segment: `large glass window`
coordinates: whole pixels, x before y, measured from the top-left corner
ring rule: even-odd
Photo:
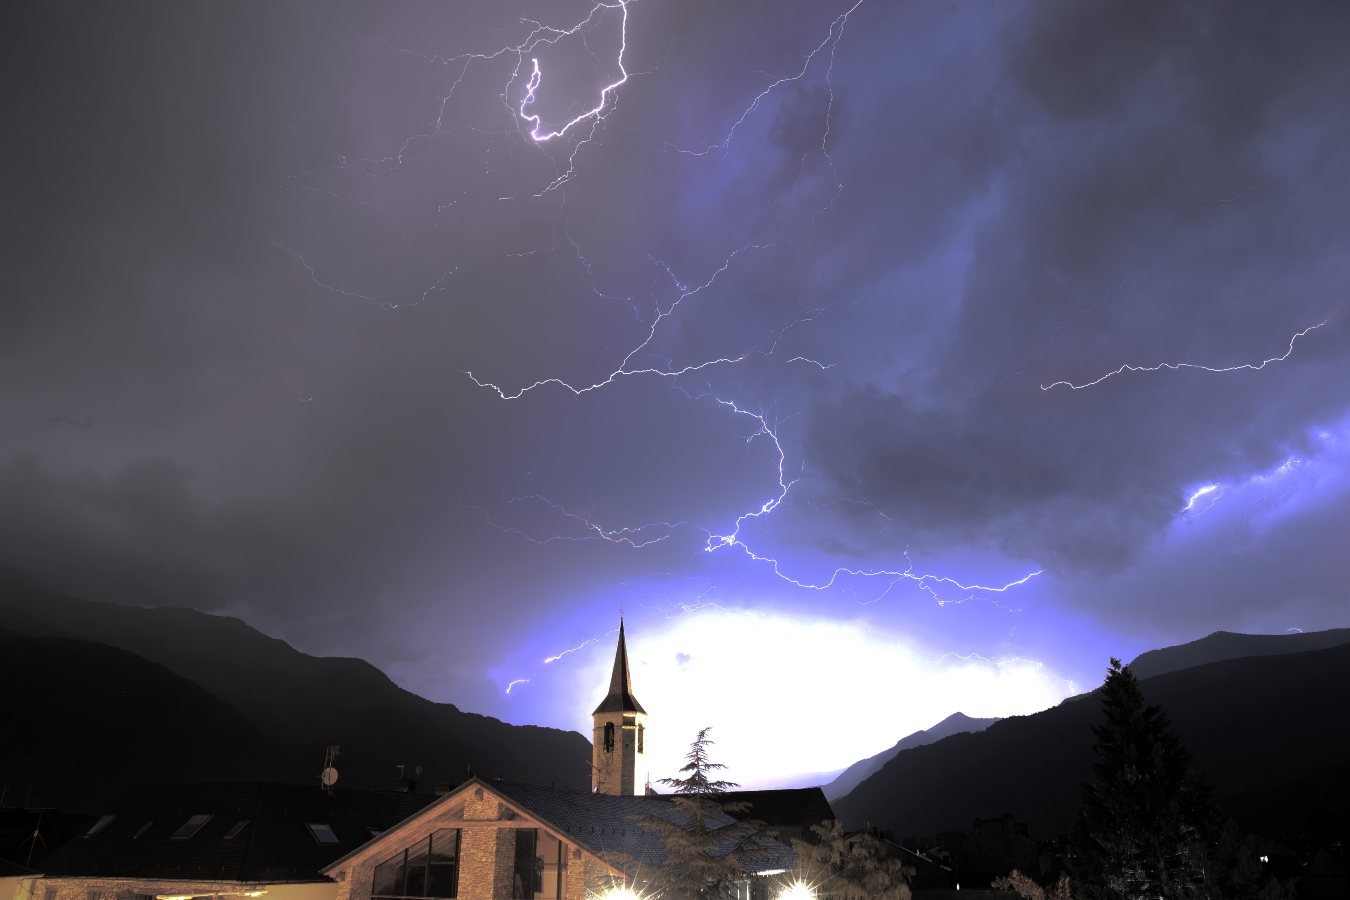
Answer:
[[[512,900],[562,900],[566,862],[565,847],[562,842],[545,832],[533,829],[516,829],[515,834],[515,852],[513,872]]]
[[[442,829],[376,867],[372,889],[372,897],[399,900],[406,898],[441,898],[447,900],[457,897],[460,833],[459,829]]]

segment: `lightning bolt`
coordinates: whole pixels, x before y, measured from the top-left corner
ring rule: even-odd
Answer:
[[[585,121],[602,119],[605,108],[614,92],[628,80],[628,73],[623,65],[627,42],[628,4],[637,0],[620,0],[613,4],[598,3],[586,20],[569,30],[558,33],[556,38],[542,43],[554,43],[562,37],[575,34],[588,24],[600,11],[617,8],[622,10],[620,46],[616,62],[621,74],[619,79],[603,87],[596,105],[570,120],[559,129],[544,132],[540,116],[526,113],[526,108],[534,102],[536,92],[542,79],[542,71],[537,57],[531,59],[532,71],[518,110],[520,118],[531,125],[530,136],[537,144],[563,136],[573,127]],[[522,58],[526,50],[523,45],[518,50]],[[518,77],[519,65],[512,78]]]
[[[705,281],[691,288],[671,274],[672,279],[680,293],[666,308],[660,309],[650,324],[646,337],[626,353],[619,365],[603,378],[590,384],[577,385],[560,377],[549,377],[512,390],[490,381],[481,380],[470,370],[463,373],[478,387],[494,391],[502,400],[516,400],[533,391],[546,386],[556,386],[578,396],[606,387],[624,378],[643,375],[650,375],[671,379],[701,371],[717,366],[744,362],[750,354],[706,360],[677,367],[631,366],[634,357],[651,345],[664,321],[670,318],[684,302],[711,288],[741,254],[756,250],[765,250],[771,245],[747,244],[732,251]]]
[[[1238,371],[1260,371],[1270,364],[1285,361],[1292,355],[1298,340],[1327,324],[1328,320],[1323,321],[1303,329],[1292,336],[1284,353],[1278,356],[1266,358],[1258,363],[1250,363],[1221,367],[1214,367],[1190,362],[1170,363],[1162,363],[1151,366],[1138,366],[1126,363],[1117,369],[1091,381],[1078,384],[1068,381],[1057,381],[1047,385],[1040,385],[1041,391],[1047,391],[1057,387],[1067,387],[1073,390],[1081,390],[1095,386],[1124,373],[1148,373],[1166,370],[1174,371],[1188,369],[1220,374]]]
[[[596,643],[599,639],[597,638],[588,639],[573,647],[564,650],[555,655],[547,657],[543,661],[544,664],[550,664],[557,661],[570,654],[578,651],[589,645]]]
[[[950,577],[916,572],[906,552],[907,566],[903,569],[836,567],[827,580],[816,582],[804,580],[787,573],[778,559],[756,552],[741,537],[741,531],[747,522],[768,516],[783,504],[798,479],[786,480],[786,454],[775,426],[771,427],[765,414],[751,412],[732,402],[714,397],[715,402],[737,415],[748,417],[758,423],[758,428],[746,439],[748,443],[762,436],[771,440],[777,457],[777,493],[771,495],[756,508],[738,517],[730,531],[723,534],[709,533],[704,548],[705,552],[713,552],[726,548],[737,548],[753,561],[769,564],[776,577],[798,588],[820,591],[830,590],[846,577],[887,579],[889,583],[878,599],[886,595],[899,581],[909,581],[924,589],[941,602],[933,590],[933,585],[946,585],[968,593],[1002,593],[1025,584],[1041,574],[1044,570],[1035,570],[1002,585],[967,584]]]
[[[1192,510],[1200,499],[1219,490],[1219,484],[1209,484],[1199,488],[1192,493],[1185,504],[1179,512],[1185,513]]]
[[[530,503],[538,503],[565,518],[578,524],[585,533],[578,535],[563,535],[555,534],[539,537],[519,528],[497,522],[484,507],[466,504],[463,508],[477,513],[487,525],[499,531],[520,537],[534,544],[543,545],[572,542],[599,541],[627,545],[637,550],[667,540],[682,523],[661,522],[607,529],[582,514],[573,511],[541,494],[532,494],[508,499],[502,502],[509,508]],[[653,537],[645,536],[651,529],[665,532]]]
[[[505,689],[505,693],[509,695],[513,689],[521,685],[529,683],[531,679],[525,678],[519,678],[508,683]]]
[[[850,7],[831,22],[826,37],[805,55],[802,65],[796,73],[776,79],[760,91],[732,124],[721,141],[696,149],[667,144],[666,148],[683,154],[700,157],[719,151],[726,151],[730,146],[737,131],[757,110],[768,97],[783,85],[799,81],[806,75],[815,60],[827,47],[831,47],[831,60],[827,75],[832,71],[834,50],[842,38],[844,29],[850,17],[866,0],[857,0]],[[822,139],[822,150],[828,137],[829,113],[833,106],[834,94],[830,84],[830,104],[826,119],[826,137]]]

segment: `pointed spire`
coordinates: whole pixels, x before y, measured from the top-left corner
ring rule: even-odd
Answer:
[[[631,676],[626,648],[624,625],[621,617],[618,642],[609,692],[593,714],[616,712],[635,712],[645,714],[645,710],[632,694]]]

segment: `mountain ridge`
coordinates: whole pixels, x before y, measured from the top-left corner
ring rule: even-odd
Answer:
[[[827,798],[832,802],[846,795],[902,751],[935,742],[953,734],[979,731],[1000,720],[996,718],[975,719],[959,711],[950,715],[931,727],[907,735],[891,747],[851,765],[822,788]]]
[[[98,603],[49,590],[34,580],[0,572],[0,626],[26,637],[61,635],[121,649],[192,683],[224,704],[239,710],[273,742],[265,767],[267,777],[285,781],[307,781],[316,775],[326,746],[337,743],[343,750],[338,764],[344,783],[360,787],[390,787],[400,765],[422,765],[425,782],[456,782],[472,770],[486,776],[508,776],[589,789],[590,743],[581,734],[533,725],[519,726],[423,698],[398,686],[373,664],[351,657],[312,657],[238,619],[184,608],[149,608]],[[53,695],[51,702],[59,707],[64,699]]]
[[[1211,781],[1223,801],[1245,793],[1247,808],[1273,810],[1286,819],[1298,819],[1322,801],[1345,804],[1345,796],[1282,798],[1275,793],[1281,783],[1329,778],[1350,756],[1350,723],[1325,711],[1350,708],[1350,643],[1322,649],[1221,660],[1140,680],[1147,703],[1160,705],[1191,752],[1198,770]],[[1007,718],[978,733],[958,734],[928,745],[903,751],[834,805],[837,813],[851,827],[867,820],[902,835],[932,835],[945,830],[968,828],[973,818],[1013,813],[1043,837],[1069,830],[1083,783],[1091,782],[1091,726],[1100,721],[1100,707],[1094,691],[1033,715]]]

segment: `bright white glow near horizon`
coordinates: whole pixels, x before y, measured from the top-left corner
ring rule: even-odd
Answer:
[[[728,765],[722,776],[749,789],[808,783],[882,750],[909,734],[930,727],[957,711],[977,718],[1026,714],[1048,708],[1072,693],[1069,684],[1036,660],[994,660],[918,648],[904,636],[875,629],[864,623],[728,609],[706,609],[661,625],[630,623],[628,641],[634,693],[648,712],[647,754],[653,782],[676,775],[691,742],[702,727],[712,726],[712,760]],[[592,710],[607,688],[614,648],[608,643],[576,666],[565,688],[576,729],[589,736]]]

